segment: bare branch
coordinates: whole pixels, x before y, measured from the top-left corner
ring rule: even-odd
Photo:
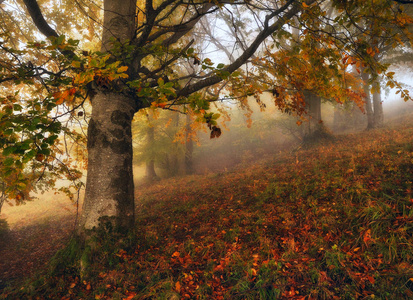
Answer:
[[[191,40],[180,52],[176,54],[170,59],[164,63],[159,67],[153,71],[145,75],[147,76],[142,79],[144,80],[148,78],[152,78],[155,74],[163,70],[173,62],[180,58],[181,55],[186,52],[189,48],[194,42],[194,40]]]
[[[405,0],[392,0],[398,3],[405,4],[413,4],[413,1]]]
[[[300,11],[300,7],[295,0],[290,0],[283,6],[269,15],[268,14],[264,23],[264,27],[262,30],[248,48],[243,52],[241,56],[237,58],[234,62],[230,64],[222,70],[232,73],[244,64],[255,52],[264,40],[274,32],[280,29],[288,20],[294,16]],[[210,77],[183,88],[178,94],[180,96],[187,96],[204,88],[218,83],[224,79],[220,76],[214,75]],[[278,16],[286,10],[292,5],[292,7],[281,17],[277,21],[271,25],[269,25],[270,20],[276,16]],[[307,2],[310,4],[316,1],[312,0]]]
[[[165,46],[167,46],[171,45],[175,43],[192,29],[200,19],[208,13],[210,13],[215,10],[209,11],[213,6],[214,8],[215,4],[213,3],[206,3],[198,10],[197,11],[197,15],[195,16],[189,21],[184,24],[180,25],[176,29],[175,33],[170,37],[164,40],[162,44]]]

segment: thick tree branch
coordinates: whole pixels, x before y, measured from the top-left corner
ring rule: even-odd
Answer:
[[[133,43],[135,45],[139,47],[143,46],[147,40],[154,26],[155,20],[158,15],[158,12],[152,9],[152,10],[146,13],[146,23],[143,27],[142,31],[140,35]]]
[[[53,37],[58,37],[59,35],[47,22],[44,18],[39,6],[36,0],[23,0],[26,7],[34,23],[40,32],[48,38]],[[72,57],[75,55],[73,51],[67,50],[60,50],[60,52],[64,55],[68,57]]]
[[[157,23],[158,25],[162,22],[166,20],[168,20],[168,18],[170,18],[177,9],[178,7],[182,5],[182,2],[173,0],[173,1],[171,2],[175,4],[168,6],[168,11],[164,12],[162,17],[158,19]],[[160,7],[158,7],[156,11],[160,11],[162,12],[163,10],[164,9],[160,10]],[[184,14],[185,16],[185,13]]]
[[[205,14],[209,13],[210,8],[216,5],[213,3],[206,3],[199,9],[194,17],[184,24],[176,25],[171,27],[174,28],[174,33],[170,37],[163,40],[162,45],[163,46],[167,47],[177,42],[183,36],[188,33]],[[156,33],[150,36],[150,32],[154,26],[156,18],[161,10],[157,9],[147,16],[148,21],[146,27],[143,31],[142,35],[133,43],[139,47],[139,44],[148,41],[152,41],[168,32],[162,32],[162,34]],[[141,68],[140,67],[140,61],[149,53],[145,54],[134,55],[135,57],[133,65],[135,66],[139,66],[137,69]],[[148,49],[153,46],[151,44],[146,44],[144,48]]]
[[[41,33],[47,37],[52,37],[50,36],[58,37],[59,35],[46,21],[43,16],[39,6],[36,0],[23,0],[24,3],[34,23]]]

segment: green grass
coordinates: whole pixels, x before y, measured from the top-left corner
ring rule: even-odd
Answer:
[[[4,292],[3,297],[11,299],[21,298],[92,299],[362,299],[413,299],[413,198],[412,194],[413,170],[413,132],[412,127],[400,127],[342,136],[333,141],[288,153],[279,154],[272,160],[259,162],[251,167],[217,175],[184,177],[162,181],[137,192],[137,234],[121,240],[100,241],[99,251],[91,261],[91,276],[86,280],[79,279],[79,267],[74,266],[37,278],[37,283],[29,282],[22,286]]]

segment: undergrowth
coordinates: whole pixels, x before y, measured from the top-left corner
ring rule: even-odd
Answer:
[[[52,263],[52,271],[19,287],[7,289],[2,293],[2,298],[61,299],[413,299],[413,198],[412,194],[413,170],[413,129],[408,126],[336,137],[335,140],[310,148],[277,155],[272,161],[263,161],[245,169],[204,176],[191,176],[161,181],[137,192],[137,211],[136,232],[125,239],[104,238],[97,240],[96,250],[90,263],[90,277],[80,278],[78,258],[72,258],[73,264]],[[70,256],[70,245],[66,250],[66,257]]]
[[[0,219],[0,239],[4,239],[5,238],[9,231],[9,227],[7,221],[3,219]]]

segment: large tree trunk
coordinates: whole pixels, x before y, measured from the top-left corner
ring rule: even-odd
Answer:
[[[145,175],[148,181],[154,181],[159,179],[159,178],[156,173],[155,168],[155,163],[153,159],[150,159],[150,160],[146,162],[146,175]]]
[[[105,52],[109,51],[112,47],[111,42],[114,39],[122,43],[133,40],[135,28],[136,4],[136,0],[125,0],[121,1],[117,0],[104,0],[104,17],[102,37],[102,42],[101,51]]]
[[[309,118],[309,120],[306,125],[306,130],[305,135],[308,137],[312,136],[318,131],[322,128],[321,107],[321,98],[318,96],[310,92],[304,92],[305,102],[306,103],[307,115]]]
[[[88,140],[87,144],[88,154],[88,168],[85,197],[79,223],[79,233],[82,235],[86,229],[92,229],[99,225],[101,218],[105,218],[118,227],[127,229],[134,227],[134,189],[132,165],[132,142],[131,123],[137,107],[133,98],[107,90],[98,90],[96,96],[91,100],[92,108],[92,114],[88,129]],[[111,41],[114,39],[122,43],[132,39],[134,35],[135,26],[136,0],[104,0],[104,15],[101,52],[111,51],[112,46]]]
[[[79,224],[80,230],[89,229],[99,225],[99,218],[108,216],[113,224],[124,228],[131,228],[134,224],[134,188],[132,166],[132,141],[131,124],[135,110],[134,100],[120,94],[99,92],[92,101],[92,116],[89,124],[87,145],[88,151],[88,166],[85,199]]]

